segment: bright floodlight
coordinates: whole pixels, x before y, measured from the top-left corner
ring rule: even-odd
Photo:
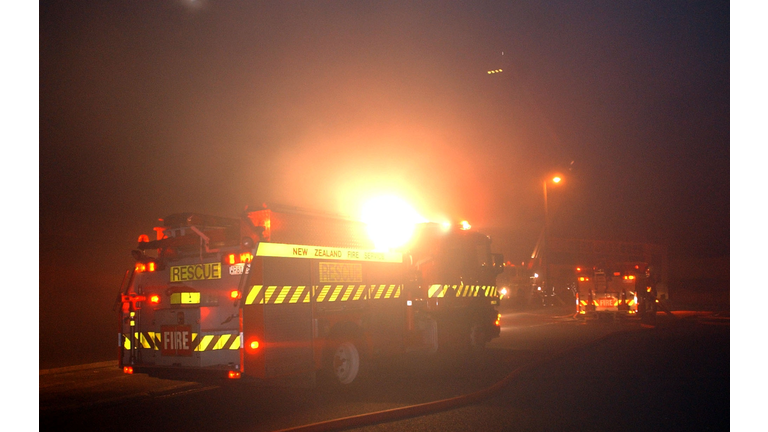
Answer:
[[[368,232],[377,250],[387,250],[399,247],[407,243],[410,239],[417,223],[428,222],[416,210],[403,200],[394,196],[381,196],[368,201],[362,208],[362,219],[368,226]]]
[[[552,179],[552,181],[555,183],[559,183],[562,179],[561,177],[557,176]]]

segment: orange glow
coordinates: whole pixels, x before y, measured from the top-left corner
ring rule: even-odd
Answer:
[[[559,183],[562,179],[562,178],[558,176],[554,176],[556,177],[553,177],[552,181],[555,183]]]
[[[146,271],[146,266],[142,263],[136,263],[135,267],[135,271],[140,273]]]
[[[409,204],[401,198],[394,196],[381,196],[369,200],[363,207],[361,213],[361,220],[368,225],[368,234],[377,250],[388,250],[397,248],[406,244],[412,237],[416,224],[428,221],[422,216]]]
[[[228,374],[228,378],[231,379],[237,379],[241,378],[241,373],[237,371],[229,371]]]
[[[460,229],[463,230],[467,230],[471,229],[471,225],[467,222],[469,221],[461,221],[460,225],[461,225]]]
[[[237,290],[232,290],[230,293],[230,298],[233,299],[237,299],[241,298],[241,295],[239,291]]]
[[[160,296],[155,294],[151,295],[150,295],[149,299],[150,303],[157,304],[159,304],[160,300]]]
[[[123,372],[126,374],[133,374],[133,370],[132,366],[124,366],[123,368]]]
[[[143,234],[138,237],[138,242],[140,243],[145,242],[149,242],[149,237],[147,236],[149,235]]]
[[[149,262],[147,265],[147,271],[152,272],[153,272],[157,269],[156,268],[155,262]]]
[[[581,267],[577,267],[576,270],[578,272],[582,271],[581,270]]]
[[[240,262],[247,263],[252,261],[253,257],[254,256],[250,253],[246,252],[240,254]]]
[[[587,277],[581,276],[583,277],[579,277],[578,279],[580,282],[584,282],[589,281],[589,278]]]

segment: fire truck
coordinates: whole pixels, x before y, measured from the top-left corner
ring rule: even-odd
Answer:
[[[238,219],[191,213],[174,214],[162,219],[154,240],[143,234],[132,253],[136,266],[126,273],[119,295],[119,362],[125,372],[161,377],[181,377],[195,381],[218,378],[265,382],[294,377],[315,386],[318,377],[327,377],[332,384],[344,387],[360,382],[361,373],[376,359],[410,352],[434,353],[478,350],[500,333],[496,277],[503,269],[503,256],[491,253],[490,238],[478,232],[429,223],[419,224],[410,243],[399,250],[375,250],[363,222],[273,205],[265,205],[253,210],[247,208]]]
[[[578,315],[590,317],[598,317],[604,314],[612,314],[616,317],[635,314],[643,317],[655,314],[659,305],[651,268],[646,262],[625,262],[607,265],[601,264],[589,268],[577,267],[576,272],[577,285],[576,302],[576,310]]]

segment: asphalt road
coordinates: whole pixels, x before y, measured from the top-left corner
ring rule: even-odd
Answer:
[[[339,425],[325,422],[352,417],[358,430],[499,430],[727,430],[729,423],[729,318],[711,314],[677,312],[677,319],[661,315],[655,327],[644,326],[638,321],[579,321],[557,309],[523,313],[510,311],[503,314],[502,336],[490,343],[486,352],[466,358],[396,358],[378,364],[369,371],[364,387],[342,393],[321,387],[315,389],[209,385],[121,374],[114,363],[103,363],[76,368],[40,371],[40,430],[60,429],[133,431],[208,430],[269,431],[317,425],[315,430],[332,429]],[[455,400],[453,409],[425,407],[417,417],[397,410],[441,400]],[[366,414],[380,412],[372,425]],[[483,395],[479,400],[469,400],[465,395]],[[486,390],[503,380],[495,391]]]

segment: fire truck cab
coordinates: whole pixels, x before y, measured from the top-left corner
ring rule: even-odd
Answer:
[[[263,381],[288,377],[304,377],[314,384],[318,372],[340,386],[355,383],[371,359],[414,351],[431,352],[480,348],[500,333],[495,279],[503,267],[503,257],[490,251],[490,238],[477,232],[456,229],[444,230],[437,224],[421,224],[409,246],[397,251],[374,250],[363,223],[342,218],[267,205],[254,210],[246,210],[241,218],[225,218],[194,213],[174,214],[163,219],[154,240],[142,235],[133,254],[137,265],[127,273],[120,291],[119,332],[119,361],[125,372],[200,380],[211,377]]]

